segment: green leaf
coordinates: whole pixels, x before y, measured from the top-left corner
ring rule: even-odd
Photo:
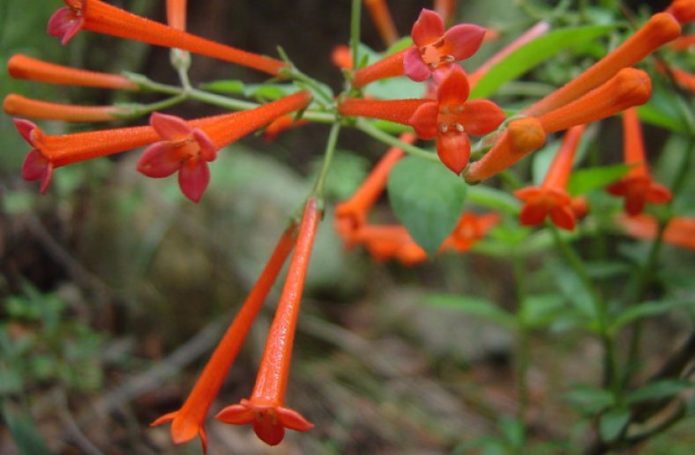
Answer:
[[[603,410],[614,404],[615,400],[613,395],[610,391],[586,385],[577,385],[569,392],[564,397],[581,413],[587,415],[594,414]]]
[[[3,420],[5,421],[14,441],[22,455],[49,455],[50,453],[46,445],[42,436],[36,427],[30,415],[21,411],[17,410],[5,403],[2,409]]]
[[[597,189],[603,188],[614,182],[618,181],[629,172],[631,165],[623,164],[617,164],[615,165],[601,166],[573,171],[570,178],[567,189],[570,195],[576,196],[585,194]]]
[[[480,298],[468,296],[439,294],[435,294],[427,297],[425,301],[427,304],[459,310],[465,313],[483,318],[499,324],[510,329],[514,328],[516,324],[514,316],[491,302]]]
[[[686,305],[682,302],[678,301],[663,301],[659,302],[648,302],[633,306],[628,308],[617,316],[608,329],[613,332],[617,331],[626,325],[636,320],[647,317],[659,315],[667,312],[677,307]]]
[[[245,95],[245,85],[242,81],[238,80],[218,80],[216,81],[212,81],[201,85],[201,89],[219,93],[235,95]]]
[[[396,77],[377,81],[366,86],[364,89],[365,94],[376,98],[383,99],[410,98],[420,98],[424,96],[425,90],[422,84],[413,81],[405,77]]]
[[[618,437],[630,420],[630,413],[627,409],[620,408],[616,409],[612,409],[600,417],[599,430],[602,440],[606,442],[612,441]]]
[[[638,108],[639,117],[643,122],[671,130],[678,133],[688,133],[689,129],[681,111],[678,106],[679,98],[675,93],[660,86],[655,86],[652,91],[650,102]]]
[[[525,326],[531,328],[539,328],[547,326],[554,322],[557,316],[566,311],[566,309],[563,298],[559,295],[555,294],[549,294],[547,295],[540,295],[530,296],[523,300],[521,311],[521,318]]]
[[[477,84],[472,91],[471,98],[485,98],[495,93],[497,89],[509,81],[515,80],[520,76],[538,65],[545,62],[554,55],[565,50],[575,50],[598,37],[606,34],[613,30],[614,26],[588,26],[562,29],[547,34],[532,41],[518,49],[489,70]]]
[[[657,400],[671,397],[686,389],[695,388],[695,383],[682,379],[665,379],[647,384],[647,385],[629,393],[626,398],[628,404],[632,404],[644,401],[653,400]]]
[[[394,212],[416,242],[430,255],[436,253],[443,241],[453,230],[463,209],[467,187],[466,183],[441,164],[414,157],[407,157],[399,162],[390,173],[388,185],[389,198]]]

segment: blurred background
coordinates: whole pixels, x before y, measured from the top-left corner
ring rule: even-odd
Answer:
[[[0,397],[5,425],[0,427],[0,454],[20,453],[103,454],[201,453],[197,442],[175,448],[169,440],[169,427],[147,428],[152,419],[179,407],[220,336],[259,273],[289,215],[300,206],[311,185],[326,141],[327,126],[312,125],[288,132],[273,143],[252,136],[223,151],[212,168],[212,182],[200,205],[182,198],[174,179],[149,180],[136,173],[137,151],[59,169],[46,196],[39,196],[36,185],[20,180],[21,163],[28,149],[6,115],[0,114]],[[487,299],[509,310],[515,306],[514,275],[508,260],[476,254],[444,255],[411,269],[396,263],[375,263],[361,250],[346,251],[334,232],[329,208],[313,254],[294,353],[288,403],[316,424],[306,435],[289,432],[281,446],[272,450],[256,439],[251,429],[209,422],[210,453],[289,453],[401,454],[478,453],[465,445],[486,438],[498,442],[499,453],[581,453],[588,425],[563,397],[572,383],[595,383],[600,371],[599,342],[583,333],[556,327],[540,330],[528,339],[530,358],[515,357],[516,332],[501,322],[460,312],[454,305],[430,302],[433,294],[465,294]],[[280,44],[300,69],[340,91],[343,78],[329,58],[334,45],[348,41],[350,1],[210,0],[189,3],[189,31],[238,47],[273,56]],[[108,72],[133,71],[161,82],[178,84],[167,50],[83,32],[66,48],[45,34],[47,20],[60,3],[56,0],[0,0],[0,63],[17,53],[74,66]],[[386,147],[346,130],[328,185],[331,201],[343,200],[351,194]],[[500,39],[484,46],[471,67],[533,23],[518,1],[459,1],[462,19],[498,29]],[[261,314],[212,411],[249,395],[276,300],[274,296]],[[125,93],[54,86],[13,80],[0,73],[0,90],[58,102],[101,104],[129,101]],[[687,325],[668,317],[650,327],[646,358],[655,365],[687,335]],[[190,76],[194,84],[223,78],[262,82],[263,75],[194,55]],[[691,454],[695,438],[687,423],[650,443],[644,453]],[[527,432],[521,429],[514,372],[520,362],[529,362]],[[389,1],[398,30],[405,35],[426,1]],[[560,279],[543,256],[529,262],[529,286],[543,289]],[[110,1],[132,11],[164,22],[163,0]],[[190,101],[167,112],[191,118],[221,111]],[[384,48],[366,13],[363,22],[363,41],[377,51]],[[91,125],[41,122],[41,127],[53,133],[93,129]],[[693,254],[669,250],[668,260],[692,274]],[[610,123],[602,139],[614,146],[620,132]],[[392,218],[387,203],[377,207],[376,218]],[[664,143],[656,131],[649,141]]]

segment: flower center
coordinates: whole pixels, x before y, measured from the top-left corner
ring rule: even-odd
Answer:
[[[465,111],[465,106],[460,104],[441,105],[437,118],[437,123],[438,129],[441,134],[445,134],[449,133],[460,134],[466,132],[460,115]]]
[[[444,39],[443,37],[438,40],[430,44],[420,47],[419,50],[422,60],[429,68],[433,70],[442,65],[455,62],[455,58],[451,55],[445,53],[444,44]]]

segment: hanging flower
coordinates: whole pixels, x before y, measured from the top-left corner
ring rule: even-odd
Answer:
[[[609,186],[607,190],[611,194],[625,198],[625,211],[632,216],[640,214],[644,209],[646,203],[661,204],[669,202],[672,196],[667,188],[653,181],[649,172],[646,160],[643,137],[636,109],[628,109],[622,114],[623,126],[623,139],[624,163],[632,166],[627,175],[617,182]]]
[[[689,217],[676,216],[670,219],[664,230],[663,237],[664,242],[673,245],[678,246],[692,250],[695,250],[695,218]],[[621,226],[628,234],[634,237],[649,240],[656,238],[659,228],[657,218],[646,214],[641,214],[633,216],[627,216],[622,214],[617,217],[617,224]]]
[[[437,100],[428,102],[419,107],[409,120],[419,137],[425,139],[436,138],[438,155],[443,163],[456,174],[460,174],[469,162],[471,144],[468,135],[482,136],[495,130],[504,121],[504,113],[496,104],[488,100],[477,100],[467,101],[470,92],[467,78],[461,67],[454,67],[440,84],[437,90]]]
[[[312,197],[306,203],[294,253],[288,271],[285,283],[268,336],[254,388],[250,398],[241,400],[239,404],[228,406],[218,413],[217,419],[225,423],[239,425],[252,424],[255,432],[260,439],[270,445],[278,445],[284,437],[285,428],[305,432],[314,426],[297,412],[284,406],[293,344],[305,278],[317,229],[322,213],[317,200]]]
[[[129,108],[114,106],[86,106],[55,103],[42,101],[29,98],[15,94],[8,94],[3,101],[3,109],[7,115],[37,119],[62,120],[68,122],[101,122],[112,121],[126,116],[131,112]]]

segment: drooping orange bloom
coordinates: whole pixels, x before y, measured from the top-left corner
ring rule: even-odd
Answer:
[[[666,11],[671,14],[682,24],[686,24],[691,22],[695,20],[695,0],[674,0],[671,4]]]
[[[385,0],[364,0],[364,3],[369,11],[373,22],[377,29],[384,43],[387,47],[392,45],[398,40],[399,36],[395,26],[389,9]]]
[[[581,139],[585,126],[581,125],[569,129],[547,173],[543,183],[540,187],[528,187],[515,191],[515,195],[524,202],[520,215],[521,225],[534,226],[541,224],[548,215],[554,224],[562,229],[573,230],[576,224],[576,218],[573,208],[571,196],[567,193],[566,188],[573,163],[575,153]]]
[[[268,336],[253,392],[249,398],[241,400],[239,404],[228,406],[217,414],[217,419],[226,423],[239,425],[252,424],[255,432],[260,439],[270,445],[278,445],[284,437],[285,428],[305,432],[314,426],[300,414],[284,405],[294,338],[306,273],[308,267],[316,233],[322,214],[317,200],[312,196],[306,203],[294,253],[288,270],[286,280]]]
[[[500,219],[499,215],[495,213],[490,213],[479,215],[471,212],[467,212],[462,214],[456,226],[452,232],[443,243],[442,250],[451,250],[459,252],[466,252],[478,241],[482,239],[487,233],[490,230],[499,223]]]
[[[578,76],[559,89],[553,92],[524,110],[524,114],[531,116],[539,116],[564,106],[614,77],[619,71],[640,61],[664,44],[675,39],[680,35],[681,27],[671,14],[661,13],[652,16],[647,23],[618,47]]]
[[[521,47],[546,33],[550,28],[550,24],[543,20],[532,27],[492,56],[488,59],[467,77],[472,89],[491,68]]]
[[[427,254],[412,238],[404,226],[398,225],[365,225],[358,228],[351,238],[355,243],[363,245],[373,258],[378,261],[383,261],[395,259],[407,266],[411,266],[423,262],[427,260]]]
[[[22,79],[53,84],[114,89],[137,90],[138,86],[124,76],[90,71],[54,64],[20,54],[15,54],[9,60],[7,66],[10,76],[16,79]]]
[[[666,226],[663,236],[664,242],[674,245],[690,249],[695,251],[695,218],[691,217],[673,217]],[[653,239],[657,236],[658,230],[658,222],[655,217],[645,214],[641,214],[634,216],[627,216],[622,214],[617,217],[618,223],[630,236],[648,240]]]
[[[145,175],[155,178],[165,178],[178,171],[178,181],[183,194],[194,202],[198,202],[209,184],[210,172],[207,163],[214,160],[219,149],[266,125],[276,119],[284,116],[291,112],[302,109],[311,102],[310,92],[302,91],[247,111],[237,112],[186,122],[176,117],[156,113],[151,116],[150,123],[159,134],[162,140],[151,145],[145,150],[138,162],[138,170]]]
[[[368,176],[350,198],[336,206],[335,213],[337,230],[347,245],[351,245],[354,241],[352,237],[357,230],[366,224],[368,212],[382,193],[387,183],[390,171],[404,155],[403,150],[397,147],[391,147],[372,170]],[[409,133],[403,133],[399,139],[404,142],[410,144],[414,142],[416,135]]]
[[[179,410],[166,414],[152,422],[151,427],[171,422],[171,436],[174,443],[181,444],[199,436],[205,452],[207,441],[204,422],[210,407],[218,393],[229,370],[233,364],[253,323],[295,243],[296,224],[292,223],[281,236],[270,258],[236,316],[224,334],[183,405]]]
[[[61,38],[61,42],[65,44],[81,29],[165,47],[176,48],[255,69],[277,77],[287,65],[279,60],[245,51],[226,45],[221,44],[133,14],[98,0],[64,0],[67,6],[58,10],[51,18],[48,25],[48,34]]]
[[[169,26],[179,30],[186,30],[187,0],[166,0],[167,22]]]
[[[13,116],[37,119],[62,120],[68,122],[103,122],[115,120],[123,117],[127,115],[129,111],[125,108],[114,106],[87,106],[64,104],[41,101],[14,94],[8,94],[3,101],[3,108],[6,114]]]
[[[622,114],[623,126],[623,146],[625,163],[632,166],[625,177],[607,188],[609,193],[625,198],[625,210],[628,215],[635,216],[642,212],[647,202],[657,204],[668,203],[671,199],[671,192],[665,187],[653,181],[649,172],[646,159],[643,137],[636,109],[628,109]]]

